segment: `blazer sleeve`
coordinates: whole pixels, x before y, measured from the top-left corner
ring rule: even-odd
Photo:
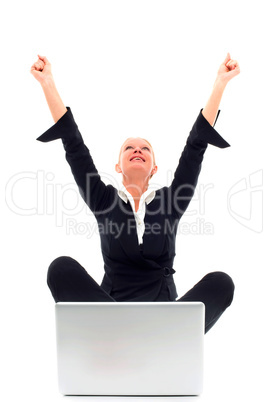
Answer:
[[[61,138],[66,154],[66,159],[70,166],[81,195],[93,213],[97,214],[107,211],[111,204],[115,194],[115,190],[113,186],[105,184],[101,179],[95,166],[92,158],[88,149],[84,143],[83,139],[69,107],[67,107],[67,112],[50,128],[47,131],[37,138],[38,141],[45,142],[49,142]]]
[[[178,218],[181,217],[187,208],[193,196],[197,183],[205,150],[209,144],[221,148],[225,148],[230,146],[208,122],[203,115],[201,110],[197,118],[187,139],[186,144],[180,158],[178,166],[175,172],[173,180],[170,187],[172,199],[172,207],[174,215]],[[219,110],[214,126],[218,118],[220,112]]]

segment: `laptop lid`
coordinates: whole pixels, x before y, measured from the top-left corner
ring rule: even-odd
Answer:
[[[61,393],[67,395],[198,395],[202,392],[203,380],[204,305],[200,302],[106,302],[67,303],[56,303],[56,326],[59,388]]]

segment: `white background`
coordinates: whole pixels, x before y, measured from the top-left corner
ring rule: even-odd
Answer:
[[[54,302],[46,285],[46,272],[51,261],[61,255],[69,255],[78,260],[99,283],[103,277],[103,266],[98,235],[81,234],[85,222],[93,225],[95,221],[78,196],[70,170],[65,160],[61,140],[45,144],[34,140],[53,124],[41,87],[28,71],[39,54],[46,55],[52,64],[54,77],[64,103],[70,106],[88,147],[104,180],[112,179],[120,186],[121,178],[113,171],[121,144],[129,136],[146,137],[153,144],[159,171],[153,179],[160,187],[169,183],[191,127],[210,94],[218,68],[228,52],[241,64],[241,74],[229,83],[221,104],[221,114],[216,126],[217,130],[232,146],[224,150],[208,146],[195,198],[181,222],[186,232],[178,234],[175,279],[179,295],[183,294],[207,273],[216,270],[223,270],[231,275],[236,285],[235,297],[232,305],[206,337],[205,386],[202,401],[265,400],[267,373],[267,308],[266,285],[267,280],[265,202],[267,159],[265,146],[267,134],[266,116],[268,59],[267,54],[267,10],[265,1],[163,1],[81,1],[9,1],[1,9],[1,179],[1,235],[2,239],[1,294],[1,364],[3,368],[1,394],[9,401],[54,401],[63,400],[57,389],[54,315]],[[212,234],[204,234],[202,222],[214,230]],[[69,233],[70,218],[78,230]],[[72,401],[81,398],[68,397]]]

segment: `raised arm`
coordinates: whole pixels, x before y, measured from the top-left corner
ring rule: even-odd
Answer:
[[[51,71],[51,66],[46,57],[38,56],[38,61],[31,66],[31,73],[41,85],[43,90],[55,124],[36,139],[42,142],[49,142],[57,139],[61,139],[66,153],[66,159],[70,166],[74,177],[80,192],[84,200],[93,212],[101,214],[107,210],[114,200],[114,188],[110,185],[105,185],[97,171],[89,151],[84,142],[77,125],[74,119],[70,107],[66,108],[61,99],[56,87]]]
[[[199,115],[188,137],[185,147],[183,151],[170,188],[173,195],[173,202],[174,212],[179,218],[185,211],[194,193],[201,167],[205,150],[206,151],[208,144],[221,148],[227,148],[229,145],[219,134],[214,128],[215,121],[218,115],[219,106],[225,88],[228,82],[240,72],[238,62],[230,59],[229,52],[226,58],[219,68],[217,76],[212,93],[205,107]]]
[[[232,60],[229,53],[228,53],[224,61],[220,66],[214,85],[212,92],[209,98],[207,103],[202,112],[203,115],[212,127],[214,124],[217,116],[220,103],[222,96],[228,82],[240,73],[240,68],[238,63],[236,60]]]
[[[64,104],[57,90],[52,73],[51,69],[51,65],[46,57],[38,55],[38,60],[32,65],[31,70],[32,75],[34,76],[41,85],[47,101],[50,110],[55,123],[68,111]]]

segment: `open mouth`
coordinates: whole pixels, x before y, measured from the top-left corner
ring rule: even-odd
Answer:
[[[137,160],[139,160],[145,162],[145,159],[141,157],[139,157],[135,156],[131,158],[130,161]]]

